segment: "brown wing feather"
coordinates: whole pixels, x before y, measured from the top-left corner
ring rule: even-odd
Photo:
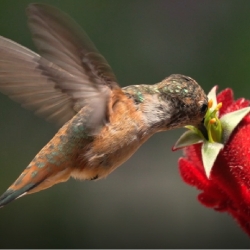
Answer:
[[[27,9],[28,22],[33,38],[33,40],[39,51],[42,56],[60,67],[71,74],[79,76],[89,83],[100,85],[107,85],[111,88],[117,88],[118,84],[110,66],[103,56],[98,52],[94,45],[80,26],[66,14],[51,6],[43,4],[30,4]]]
[[[41,57],[37,54],[18,44],[10,40],[0,36],[0,91],[8,96],[12,99],[20,103],[25,107],[33,110],[38,114],[46,118],[51,121],[58,123],[61,125],[73,117],[77,113],[73,108],[73,103],[70,96],[62,92],[62,90],[56,87],[56,83],[51,79],[47,77],[44,71],[40,67],[40,63]]]
[[[6,94],[14,100],[21,103],[24,107],[34,110],[35,113],[61,126],[70,119],[83,107],[87,105],[94,111],[86,125],[99,127],[102,123],[106,116],[107,107],[107,103],[112,89],[119,88],[114,75],[110,67],[106,61],[98,52],[83,30],[68,16],[55,8],[47,5],[37,4],[30,4],[27,10],[29,25],[31,29],[35,43],[43,56],[41,56],[22,46],[4,37],[0,37],[0,91]]]

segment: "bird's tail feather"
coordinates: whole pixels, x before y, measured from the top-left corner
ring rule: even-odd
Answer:
[[[19,177],[3,194],[0,198],[0,208],[12,201],[18,198],[27,194],[33,193],[50,187],[57,183],[66,181],[70,177],[70,173],[69,169],[61,169],[54,165],[49,163],[48,163],[40,169],[37,165],[29,166],[25,169]]]
[[[31,184],[28,184],[22,188],[18,190],[13,190],[10,188],[4,192],[2,196],[0,198],[0,207],[2,207],[12,201],[20,197],[21,197],[27,193],[30,189],[34,188],[37,184],[29,183]]]

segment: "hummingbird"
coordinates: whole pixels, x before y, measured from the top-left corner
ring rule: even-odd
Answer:
[[[105,58],[100,54],[86,34],[78,24],[65,13],[52,6],[44,4],[30,4],[27,8],[28,25],[34,42],[40,54],[38,54],[9,39],[0,36],[0,91],[26,108],[32,110],[39,115],[61,127],[55,135],[39,152],[16,180],[3,194],[0,198],[0,207],[22,196],[46,189],[58,183],[67,181],[71,177],[83,180],[98,180],[104,178],[133,155],[137,149],[153,135],[158,132],[179,128],[188,125],[196,125],[201,124],[208,107],[207,97],[200,85],[190,77],[179,74],[172,74],[156,84],[150,85],[143,84],[120,87],[112,70]]]

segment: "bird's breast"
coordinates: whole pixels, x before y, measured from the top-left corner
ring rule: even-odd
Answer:
[[[99,134],[95,136],[93,141],[86,146],[80,154],[78,160],[78,167],[72,172],[72,176],[81,179],[99,179],[106,176],[116,168],[127,160],[149,137],[142,114],[135,109],[128,107],[129,101],[125,102],[117,102],[110,117],[110,122],[103,127]]]

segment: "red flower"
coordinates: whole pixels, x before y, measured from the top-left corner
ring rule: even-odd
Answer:
[[[208,178],[204,168],[204,159],[201,148],[203,144],[200,143],[188,146],[184,148],[184,157],[179,159],[179,168],[181,176],[186,183],[197,188],[202,191],[198,196],[198,200],[205,206],[215,209],[216,211],[227,212],[235,218],[246,233],[250,236],[250,115],[248,112],[240,121],[237,125],[231,132],[227,141],[223,143],[223,147],[216,156],[214,161]],[[250,101],[242,98],[235,101],[233,98],[233,93],[231,89],[226,89],[217,96],[217,102],[222,102],[222,106],[220,109],[219,119],[221,119],[224,115],[243,108],[250,106]]]

